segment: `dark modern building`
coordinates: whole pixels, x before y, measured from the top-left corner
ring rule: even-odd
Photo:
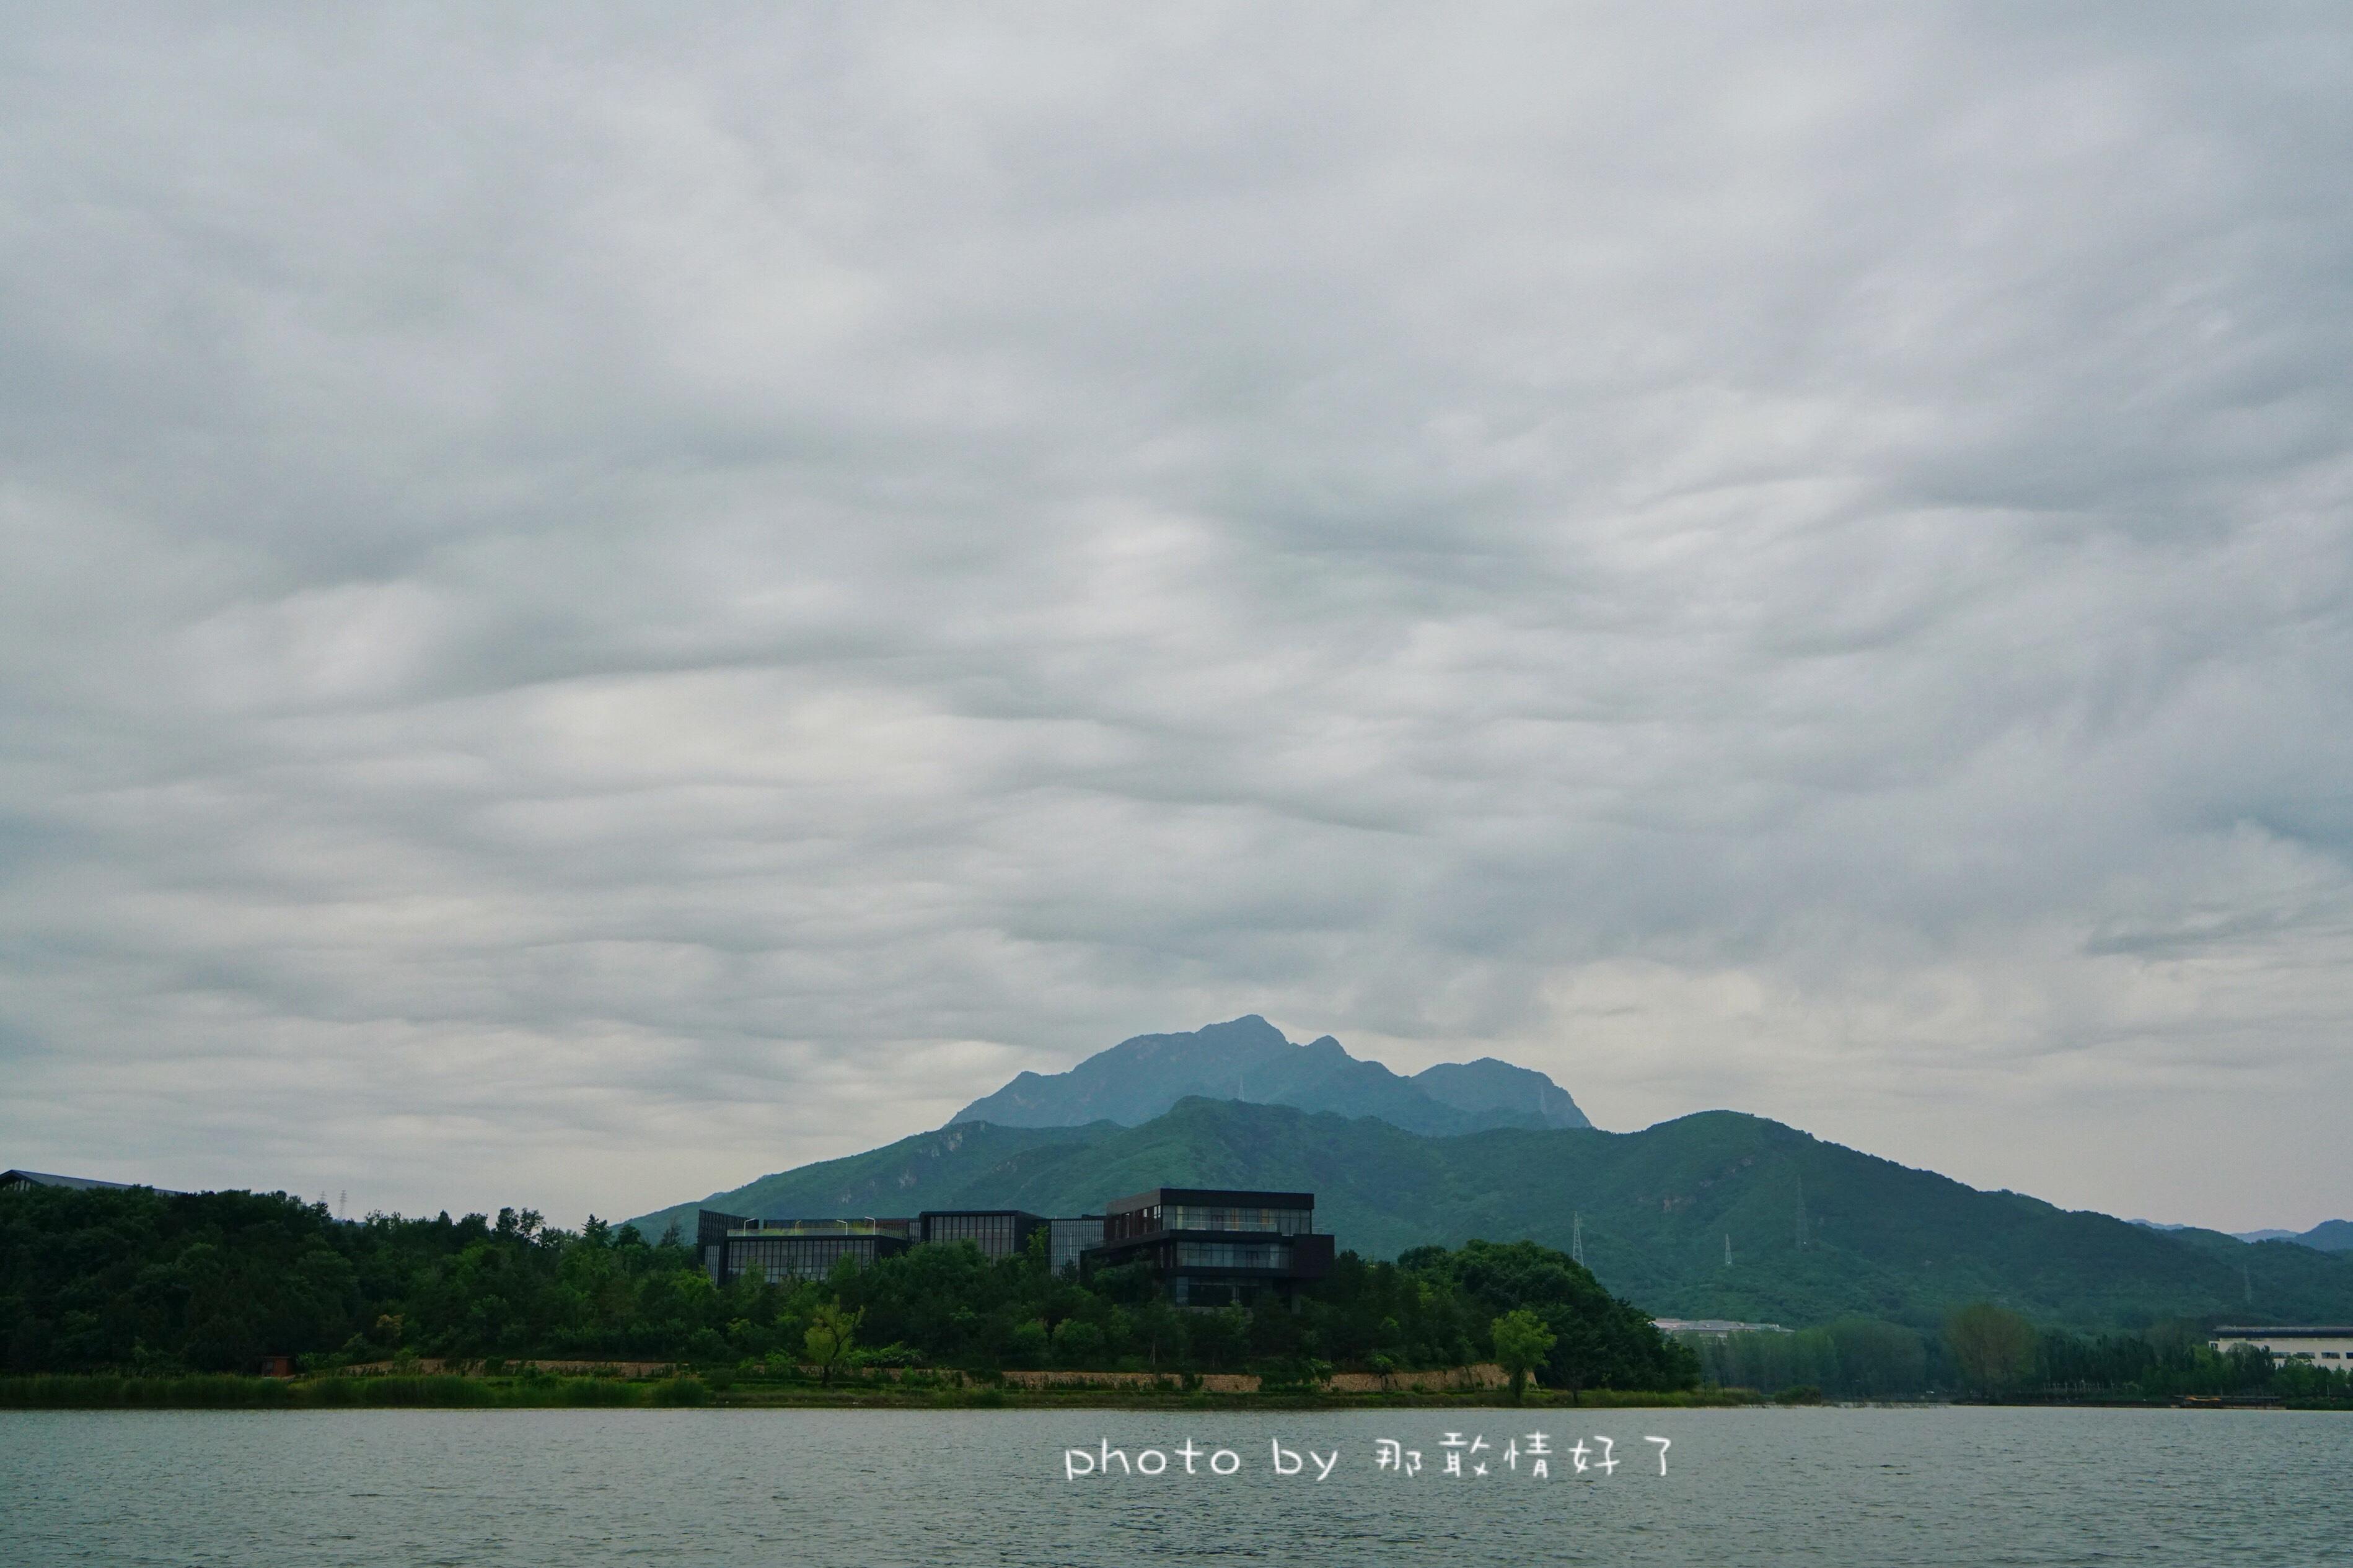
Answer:
[[[1033,1235],[1050,1226],[1047,1218],[1022,1211],[926,1211],[914,1217],[754,1219],[702,1209],[699,1214],[697,1244],[700,1256],[715,1282],[724,1284],[746,1270],[761,1270],[771,1282],[825,1279],[844,1258],[860,1267],[923,1243],[970,1243],[991,1258],[1023,1255]]]
[[[705,1209],[699,1213],[697,1244],[703,1265],[716,1284],[725,1285],[746,1271],[759,1271],[772,1283],[823,1279],[845,1258],[860,1267],[908,1250],[915,1221],[905,1219],[754,1219]]]
[[[925,1211],[914,1217],[755,1219],[703,1209],[698,1218],[697,1252],[714,1282],[723,1285],[751,1271],[774,1283],[825,1279],[844,1259],[860,1268],[922,1244],[971,1244],[990,1258],[1024,1256],[1036,1234],[1046,1233],[1049,1263],[1058,1272],[1075,1266],[1082,1273],[1138,1262],[1148,1264],[1176,1305],[1207,1308],[1245,1303],[1269,1293],[1293,1300],[1300,1284],[1326,1274],[1334,1259],[1334,1237],[1314,1231],[1314,1194],[1161,1188],[1113,1201],[1103,1215],[1050,1218],[1018,1210]]]
[[[1293,1300],[1299,1285],[1327,1274],[1334,1258],[1334,1237],[1314,1231],[1314,1194],[1160,1187],[1107,1204],[1103,1243],[1083,1254],[1085,1271],[1138,1263],[1148,1264],[1178,1306],[1209,1308],[1245,1303],[1269,1292]]]

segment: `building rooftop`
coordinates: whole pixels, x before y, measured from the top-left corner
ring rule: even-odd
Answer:
[[[74,1190],[128,1190],[146,1184],[117,1182],[15,1169],[0,1172],[0,1189],[20,1186],[40,1186]],[[187,1195],[170,1189],[152,1188],[163,1195]]]
[[[1109,1201],[1106,1213],[1124,1213],[1157,1205],[1172,1205],[1235,1208],[1292,1210],[1312,1210],[1314,1206],[1314,1193],[1161,1187]]]
[[[907,1218],[793,1218],[747,1219],[729,1227],[729,1236],[757,1235],[822,1236],[893,1236],[904,1238],[912,1222]]]

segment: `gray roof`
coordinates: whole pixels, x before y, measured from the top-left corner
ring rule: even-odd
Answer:
[[[0,1188],[24,1184],[78,1190],[126,1190],[144,1184],[124,1183],[14,1169],[0,1172]],[[166,1195],[182,1195],[166,1189],[153,1189]]]

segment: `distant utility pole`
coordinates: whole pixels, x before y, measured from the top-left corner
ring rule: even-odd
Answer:
[[[347,1216],[347,1209],[348,1193],[347,1189],[339,1191],[336,1214],[339,1220]]]

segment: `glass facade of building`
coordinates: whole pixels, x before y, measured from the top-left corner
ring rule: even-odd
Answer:
[[[1288,1244],[1280,1242],[1240,1243],[1183,1240],[1176,1243],[1175,1265],[1180,1268],[1250,1269],[1289,1271],[1293,1263],[1293,1249]]]
[[[1029,1236],[1049,1222],[1023,1211],[927,1211],[920,1216],[921,1239],[934,1243],[971,1242],[990,1258],[1018,1256],[1027,1249]]]
[[[780,1284],[799,1280],[821,1280],[828,1277],[835,1266],[845,1259],[860,1268],[906,1248],[904,1239],[885,1235],[847,1235],[754,1233],[728,1238],[725,1274],[729,1280],[747,1273],[762,1275],[771,1283]]]
[[[1292,1236],[1314,1232],[1313,1194],[1227,1193],[1163,1189],[1113,1202],[1106,1216],[1106,1240],[1131,1239],[1166,1231],[1256,1232]]]
[[[697,1247],[705,1268],[716,1284],[724,1284],[749,1271],[776,1283],[826,1279],[836,1265],[846,1258],[859,1268],[906,1250],[916,1229],[915,1221],[902,1218],[820,1219],[756,1219],[704,1210],[698,1215]]]
[[[1169,1204],[1162,1206],[1162,1227],[1168,1230],[1270,1232],[1286,1236],[1313,1231],[1313,1208],[1234,1207],[1188,1204]]]
[[[1170,1300],[1178,1307],[1208,1310],[1250,1304],[1269,1287],[1250,1282],[1178,1274],[1170,1279]]]
[[[1103,1245],[1105,1238],[1105,1219],[1099,1215],[1050,1220],[1050,1265],[1055,1274],[1060,1275],[1081,1266],[1082,1252]]]
[[[1086,1253],[1086,1268],[1145,1265],[1163,1280],[1174,1303],[1188,1307],[1212,1308],[1247,1301],[1269,1293],[1293,1300],[1301,1282],[1323,1276],[1334,1258],[1333,1239],[1314,1230],[1314,1194],[1162,1188],[1113,1201],[1107,1207],[1103,1245]]]

